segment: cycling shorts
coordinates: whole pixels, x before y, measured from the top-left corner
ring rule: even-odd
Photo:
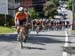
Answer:
[[[23,26],[23,24],[26,24],[26,20],[17,20],[17,24],[16,22],[17,26]]]

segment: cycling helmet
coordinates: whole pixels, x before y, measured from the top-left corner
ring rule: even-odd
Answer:
[[[24,8],[23,7],[19,7],[18,10],[20,12],[24,10]]]

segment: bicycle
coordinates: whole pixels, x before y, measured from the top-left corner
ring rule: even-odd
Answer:
[[[37,35],[41,30],[42,32],[42,26],[41,25],[37,25],[36,27],[36,31]]]
[[[37,26],[36,31],[38,35],[39,32],[39,28],[41,27]]]
[[[22,28],[20,28],[19,34],[18,38],[19,36],[20,45],[21,43],[21,48],[23,48],[23,42],[27,42],[26,41],[28,37],[28,29],[26,29],[26,31],[26,33],[24,33]],[[27,28],[27,25],[25,25],[24,24],[25,28]]]

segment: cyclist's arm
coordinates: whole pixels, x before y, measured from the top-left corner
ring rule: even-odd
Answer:
[[[16,13],[14,20],[15,26],[18,18],[18,13]]]
[[[30,23],[28,21],[28,18],[26,18],[26,23]]]
[[[14,19],[14,23],[16,24],[16,20],[17,21],[15,17]]]
[[[14,20],[14,24],[17,29],[16,21],[17,21],[15,16]]]

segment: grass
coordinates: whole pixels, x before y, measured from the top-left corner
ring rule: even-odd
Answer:
[[[5,33],[11,33],[15,32],[15,28],[9,27],[0,26],[0,34]]]

